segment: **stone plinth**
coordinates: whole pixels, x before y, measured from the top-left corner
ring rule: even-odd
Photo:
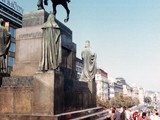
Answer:
[[[34,26],[41,25],[46,21],[48,17],[48,13],[46,11],[42,10],[37,10],[39,11],[35,10],[37,11],[32,11],[24,14],[23,17],[22,27],[29,27]]]
[[[64,107],[64,80],[63,75],[59,72],[49,71],[51,72],[45,73],[38,73],[31,77],[19,77],[21,76],[15,77],[7,77],[3,78],[2,85],[0,89],[0,114],[4,113],[4,114],[8,113],[13,114],[31,114],[38,115],[36,114],[45,115],[53,115],[56,113],[60,113],[63,111]]]
[[[23,22],[22,28],[17,29],[16,32],[16,46],[15,63],[13,67],[13,71],[11,74],[11,76],[32,76],[38,71],[39,63],[41,59],[42,41],[42,30],[41,28],[43,23],[46,22],[47,18],[49,14],[43,10],[38,10],[40,11],[34,11],[24,14],[23,18]],[[62,58],[61,69],[65,77],[76,78],[76,71],[75,67],[76,55],[76,45],[72,40],[72,31],[67,27],[63,24],[57,20],[56,21],[57,23],[60,27],[62,43]],[[68,73],[70,74],[65,74]]]
[[[91,94],[90,98],[91,96],[90,100],[91,98],[90,104],[91,102],[91,106],[95,107],[96,105],[96,93],[97,89],[96,91],[96,85],[95,81],[89,81],[88,83],[88,87],[91,93]]]
[[[76,109],[84,109],[94,107],[96,106],[96,83],[94,82],[77,81],[74,80],[72,81],[68,81],[66,82],[65,80],[65,105],[66,109],[69,109],[70,107]]]
[[[53,72],[49,73],[39,74],[36,74],[34,77],[35,81],[33,83],[33,89],[34,93],[33,100],[33,113],[44,114],[48,114],[50,115],[54,113],[54,76],[55,76]]]
[[[13,76],[33,76],[36,72],[38,70],[39,60],[40,62],[41,50],[41,46],[42,32],[40,24],[39,26],[30,27],[26,27],[18,29],[17,28],[16,35],[16,50],[15,59],[15,63],[13,67],[13,72],[10,74]]]
[[[10,113],[23,114],[23,113],[27,114],[31,114],[32,112],[32,92],[33,94],[32,85],[33,77],[4,77],[2,81],[2,85],[0,89],[0,113]]]
[[[30,115],[9,115],[11,114],[5,115],[1,115],[0,113],[0,120],[58,120],[58,118],[54,116],[40,116],[36,115],[38,116]]]
[[[13,92],[14,94],[14,89],[12,88],[3,88],[5,89],[0,89],[0,113],[13,113],[14,111],[14,106],[13,101],[14,103],[13,98],[14,100],[14,96]]]

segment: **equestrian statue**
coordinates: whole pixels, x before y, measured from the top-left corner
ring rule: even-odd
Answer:
[[[55,16],[57,12],[56,10],[56,6],[59,5],[61,5],[65,8],[67,15],[66,19],[64,19],[64,22],[68,22],[69,18],[70,11],[68,7],[68,2],[69,4],[70,0],[50,0],[52,1],[53,13]],[[43,2],[43,0],[38,0],[37,7],[38,5],[38,10],[43,9],[44,9]],[[48,0],[44,0],[44,4],[47,5],[48,5]]]

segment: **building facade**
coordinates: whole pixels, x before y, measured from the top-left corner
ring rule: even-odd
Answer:
[[[97,74],[95,76],[96,85],[97,89],[97,95],[101,100],[105,100],[109,99],[109,87],[108,78],[108,74],[104,71],[101,69],[97,69]]]
[[[123,94],[124,96],[128,96],[132,97],[132,95],[133,89],[130,85],[126,84],[124,85],[123,86]]]
[[[11,0],[0,0],[0,18],[3,18],[5,22],[5,25],[9,26],[7,27],[9,32],[10,32],[11,36],[11,44],[9,49],[9,53],[8,54],[6,64],[7,62],[7,72],[8,70],[9,74],[12,69],[13,63],[14,65],[15,55],[16,44],[15,41],[16,33],[16,29],[22,27],[22,17],[23,11],[22,7],[19,6],[15,1]]]
[[[121,93],[123,94],[123,85],[127,84],[126,83],[124,79],[125,78],[118,77],[120,78],[116,78],[115,77],[116,81],[114,84],[115,95],[119,95],[117,94]]]
[[[141,87],[139,87],[138,90],[138,97],[140,104],[144,104],[144,100],[145,92],[143,88]]]
[[[115,96],[114,84],[116,80],[114,78],[110,77],[108,77],[109,87],[109,99],[114,98],[112,97],[116,97]]]

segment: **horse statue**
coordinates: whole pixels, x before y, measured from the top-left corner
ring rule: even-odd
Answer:
[[[69,4],[70,0],[51,0],[52,2],[53,10],[53,14],[56,15],[57,11],[56,12],[56,7],[57,5],[61,5],[65,8],[67,15],[67,16],[64,20],[64,22],[68,22],[69,18],[70,11],[68,7],[68,2]],[[38,0],[37,7],[38,5],[38,10],[43,9],[44,9],[43,2],[43,0]],[[48,0],[44,0],[44,4],[47,5],[48,5]]]

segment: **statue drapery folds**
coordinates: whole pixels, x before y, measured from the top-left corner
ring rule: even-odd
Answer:
[[[4,22],[2,18],[0,18],[0,73],[6,73],[7,71],[7,66],[5,62],[6,56],[7,56],[11,41],[10,40],[11,36],[9,32],[6,30],[4,26],[2,26],[3,22]]]
[[[94,53],[90,47],[90,41],[86,41],[85,46],[82,52],[81,51],[81,56],[83,61],[84,67],[83,65],[83,70],[81,76],[81,80],[86,81],[92,81],[94,79],[96,72],[96,68],[97,70],[96,65],[96,60],[97,56],[96,53]]]
[[[60,29],[58,25],[55,21],[55,18],[53,14],[50,14],[47,20],[43,25],[42,27],[43,33],[42,46],[42,50],[40,66],[40,70],[43,71],[53,70],[58,68],[62,60],[62,55],[61,51],[62,53],[61,46],[61,40]]]

